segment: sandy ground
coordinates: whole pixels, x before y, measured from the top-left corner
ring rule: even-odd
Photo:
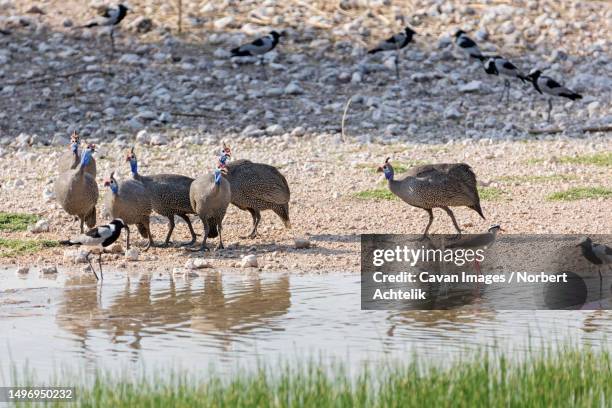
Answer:
[[[567,202],[548,201],[546,195],[572,187],[595,186],[612,187],[612,168],[560,163],[564,157],[612,150],[611,138],[497,143],[464,143],[428,146],[406,144],[396,145],[363,145],[345,143],[322,136],[309,138],[288,138],[244,139],[234,145],[235,157],[276,164],[286,176],[291,188],[290,210],[293,228],[287,231],[274,213],[264,212],[259,237],[253,240],[241,238],[250,231],[250,215],[231,206],[224,223],[224,239],[228,249],[203,254],[215,268],[236,268],[244,254],[255,253],[263,270],[307,271],[357,271],[359,267],[359,233],[421,233],[427,222],[427,214],[398,200],[366,200],[355,197],[356,192],[387,186],[374,169],[389,155],[395,163],[465,161],[473,166],[481,185],[498,188],[504,193],[499,198],[481,203],[488,220],[482,220],[471,210],[458,208],[455,213],[463,229],[470,233],[484,232],[491,223],[499,223],[510,233],[612,233],[612,199],[590,199]],[[5,237],[29,239],[63,239],[78,232],[78,224],[65,214],[53,199],[45,202],[42,191],[52,188],[56,158],[62,148],[32,148],[26,153],[7,154],[2,160],[2,172],[8,178],[2,187],[3,211],[39,214],[50,222],[51,232],[34,235],[30,232],[2,233]],[[193,146],[138,147],[141,173],[172,172],[195,176],[212,168],[218,144]],[[105,255],[106,260],[121,268],[170,269],[183,266],[189,257],[198,256],[179,248],[152,248],[136,262],[125,261],[122,255]],[[98,157],[99,186],[102,198],[106,191],[101,182],[104,174],[116,169],[118,179],[129,177],[129,166],[123,161],[125,150],[116,145],[101,145]],[[25,265],[54,264],[71,267],[71,260],[63,258],[63,248],[51,248],[38,253],[4,261]],[[436,211],[431,233],[453,233],[452,224],[442,211]],[[153,232],[157,242],[164,239],[167,227],[164,219],[156,215],[153,219]],[[176,242],[187,242],[189,237],[186,225],[178,224],[173,237]],[[307,237],[313,246],[308,249],[294,249],[295,237]],[[532,179],[532,176],[566,175],[568,179]],[[136,246],[143,246],[146,241],[138,239]],[[201,231],[201,222],[195,223],[196,231]]]

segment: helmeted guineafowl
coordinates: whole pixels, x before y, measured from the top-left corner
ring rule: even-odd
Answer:
[[[191,241],[186,245],[192,245],[196,240],[196,236],[189,218],[187,215],[194,213],[190,201],[190,187],[193,179],[189,177],[175,174],[160,174],[148,176],[143,176],[138,173],[137,159],[133,147],[127,157],[127,161],[130,163],[132,175],[134,179],[141,182],[145,187],[151,201],[152,209],[159,214],[168,218],[169,222],[169,229],[163,246],[168,246],[175,225],[174,216],[176,215],[182,218],[187,224],[191,234]]]
[[[224,150],[219,159],[219,165],[227,169],[226,178],[229,182],[231,187],[231,203],[242,210],[249,211],[253,219],[253,228],[248,238],[254,238],[257,234],[257,228],[261,218],[261,210],[272,210],[282,219],[286,227],[290,228],[289,210],[290,190],[286,179],[275,167],[261,163],[254,163],[248,160],[239,160],[232,162],[227,162],[227,158],[231,153],[228,147],[224,145]]]
[[[457,232],[457,238],[462,234],[450,206],[465,206],[476,211],[484,220],[476,183],[476,176],[469,165],[462,163],[438,164],[418,166],[409,169],[405,178],[395,181],[393,168],[387,158],[383,166],[379,167],[378,171],[384,173],[391,191],[405,202],[412,206],[424,209],[429,215],[429,221],[421,239],[427,238],[427,234],[434,218],[432,208],[443,208],[450,217]]]
[[[54,188],[57,199],[64,210],[69,214],[78,217],[80,221],[80,231],[83,232],[83,223],[85,222],[89,228],[93,228],[96,223],[96,205],[98,198],[98,189],[95,178],[85,170],[92,159],[93,148],[89,147],[83,151],[80,164],[75,169],[64,172],[59,175],[55,182]]]
[[[207,250],[206,241],[207,237],[215,238],[219,234],[219,244],[218,248],[223,248],[222,235],[222,222],[231,200],[231,190],[229,182],[224,178],[222,174],[226,170],[217,168],[213,174],[207,174],[199,177],[194,180],[191,186],[190,193],[191,206],[202,221],[204,228],[203,241],[200,250]]]
[[[152,210],[151,201],[145,187],[141,182],[132,179],[123,181],[118,183],[114,176],[114,171],[105,182],[104,185],[109,188],[105,196],[105,206],[112,218],[121,218],[126,225],[136,225],[141,236],[148,239],[148,243],[145,249],[146,250],[154,243],[150,231],[150,215]],[[129,231],[127,229],[126,244],[128,250],[130,246]]]
[[[59,174],[75,168],[80,164],[82,150],[79,149],[80,145],[80,137],[75,130],[71,136],[70,150],[63,153],[58,160],[58,166]],[[90,161],[85,168],[85,171],[91,174],[95,179],[96,175],[96,163],[95,158],[92,157]],[[95,146],[90,145],[94,151],[95,151]]]

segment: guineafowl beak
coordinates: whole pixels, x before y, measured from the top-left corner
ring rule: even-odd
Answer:
[[[110,186],[110,180],[105,180],[104,182],[104,186],[106,187]]]

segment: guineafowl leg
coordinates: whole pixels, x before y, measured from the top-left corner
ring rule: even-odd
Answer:
[[[461,230],[456,220],[452,211],[449,207],[442,207],[447,213],[451,219],[455,228],[456,228],[457,232],[457,234],[449,238],[452,240],[457,240],[461,235]]]
[[[203,237],[202,244],[199,249],[201,251],[207,251],[210,249],[206,246],[206,242],[210,229],[210,228],[208,224],[205,219],[202,219],[202,221],[204,228],[204,232]]]
[[[143,224],[142,224],[147,234],[148,242],[144,249],[144,251],[148,251],[148,249],[152,246],[154,246],[154,242],[152,236],[151,230],[150,228],[150,224],[148,219],[147,218]]]
[[[130,249],[130,233],[129,229],[126,229],[126,249]]]
[[[193,245],[196,241],[196,234],[193,228],[190,220],[188,216],[184,214],[179,214],[179,218],[180,216],[186,223],[189,229],[191,236],[191,241],[183,245],[185,246],[189,246]]]
[[[164,244],[161,245],[161,247],[167,247],[169,244],[172,233],[175,226],[174,217],[174,215],[168,217],[169,223],[169,228]]]
[[[434,219],[433,212],[431,209],[423,209],[428,212],[429,216],[429,220],[424,232],[422,236],[419,240],[420,241],[422,241],[429,238],[428,235],[428,231],[433,222]]]
[[[82,234],[84,231],[83,224],[84,226],[84,219],[80,217],[79,216],[80,226],[80,233]]]
[[[220,220],[218,220],[217,225],[217,227],[219,235],[219,244],[217,248],[218,249],[224,249],[224,247],[222,239],[222,221]]]
[[[251,214],[253,219],[253,228],[249,236],[245,237],[246,238],[254,239],[257,235],[257,228],[261,218],[261,213],[257,210],[249,208],[248,210]]]

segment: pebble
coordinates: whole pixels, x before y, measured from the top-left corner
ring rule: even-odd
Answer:
[[[193,259],[188,259],[184,267],[186,269],[192,270],[193,269],[197,269],[212,268],[213,266],[206,259],[202,258],[191,258]]]
[[[29,231],[36,234],[36,233],[49,232],[50,226],[49,227],[49,222],[45,219],[41,219],[37,221],[35,225],[31,226],[28,227]]]
[[[125,258],[130,261],[138,261],[139,257],[139,251],[137,248],[133,247],[125,251]]]
[[[47,266],[41,268],[41,273],[45,275],[50,274],[56,274],[58,273],[57,268],[56,266]]]
[[[304,93],[304,91],[297,82],[293,81],[292,81],[285,87],[284,92],[285,94],[292,95],[299,95]]]
[[[150,140],[150,144],[153,145],[167,145],[169,141],[168,142],[168,138],[164,135],[160,134],[155,134],[151,136]]]
[[[462,118],[463,114],[456,108],[452,106],[448,106],[444,111],[444,118],[453,120]]]
[[[471,81],[466,84],[462,85],[459,87],[459,91],[465,93],[473,93],[481,91],[482,87],[482,82],[477,80],[473,80],[475,81]]]
[[[255,254],[250,254],[242,257],[241,262],[241,267],[245,268],[246,267],[256,267],[258,266],[258,262],[257,257]]]
[[[295,248],[298,249],[305,249],[310,248],[310,241],[306,238],[295,238],[294,243]]]

